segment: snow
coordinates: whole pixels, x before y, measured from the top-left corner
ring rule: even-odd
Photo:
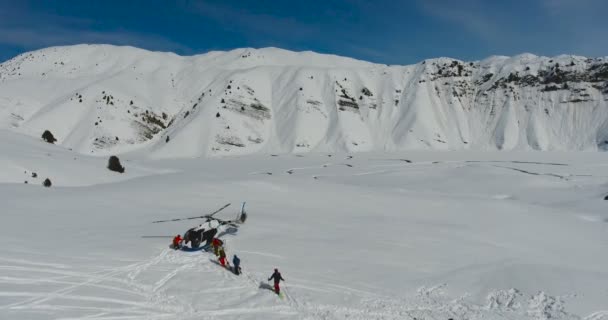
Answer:
[[[608,150],[608,66],[604,59],[564,55],[553,58],[524,54],[513,57],[496,56],[470,63],[447,58],[430,59],[411,66],[385,66],[343,57],[270,48],[246,48],[187,57],[129,47],[82,45],[49,48],[23,54],[0,65],[0,201],[3,205],[0,232],[0,319],[535,319],[608,320],[608,274],[607,153],[588,151]],[[227,203],[233,203],[216,217],[233,220],[246,200],[248,219],[235,234],[223,234],[228,256],[239,255],[244,273],[240,277],[220,268],[210,253],[169,250],[172,237],[204,222],[195,220],[161,223],[151,221],[206,215]],[[274,295],[266,280],[275,267],[283,273],[283,300]],[[118,155],[126,171],[122,174],[107,170],[108,155]],[[50,130],[58,141],[55,145],[41,141],[43,130]],[[41,185],[47,177],[53,183],[49,189]]]
[[[608,216],[605,211],[608,169],[605,152],[524,152],[434,151],[261,155],[221,158],[154,160],[134,155],[120,156],[126,171],[122,175],[105,169],[106,158],[88,156],[8,131],[0,131],[0,200],[3,204],[0,228],[0,319],[461,319],[608,319]],[[225,235],[228,255],[238,254],[245,274],[238,277],[219,267],[210,253],[174,251],[168,248],[172,237],[204,221],[186,221],[155,224],[151,221],[203,215],[231,201],[232,205],[217,215],[230,220],[240,211],[240,201],[247,201],[248,219],[235,235]],[[268,288],[266,280],[276,266],[283,273],[285,299],[279,299]],[[40,186],[44,176],[54,181],[51,189]],[[29,177],[32,171],[39,173],[36,179]]]
[[[311,52],[295,52],[274,48],[248,48],[184,57],[170,53],[152,52],[136,48],[105,45],[78,45],[43,49],[26,53],[0,64],[0,128],[36,137],[48,129],[56,136],[60,145],[82,153],[101,156],[135,153],[158,159],[277,153],[340,152],[427,150],[507,150],[592,151],[608,149],[608,66],[603,59],[564,55],[550,58],[526,54],[510,57],[494,56],[481,61],[465,62],[448,58],[429,59],[411,66],[386,66],[348,58]]]

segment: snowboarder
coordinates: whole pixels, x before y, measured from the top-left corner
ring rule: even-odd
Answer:
[[[175,236],[173,240],[173,249],[177,250],[181,248],[181,245],[183,240],[180,235],[179,234]]]
[[[223,241],[218,238],[213,238],[211,245],[212,245],[214,251],[214,255],[219,256],[219,252],[221,248],[223,251]]]
[[[237,255],[234,255],[232,260],[233,264],[233,273],[234,271],[235,275],[239,275],[241,273],[240,262],[240,258],[237,257]]]
[[[272,279],[274,279],[274,289],[276,294],[279,295],[280,293],[280,287],[279,285],[280,281],[285,281],[282,277],[280,272],[275,267],[274,272],[268,279],[269,282]]]
[[[219,252],[219,261],[222,267],[227,267],[227,262],[226,255],[225,251],[223,247],[220,247]],[[229,268],[229,265],[228,266]]]

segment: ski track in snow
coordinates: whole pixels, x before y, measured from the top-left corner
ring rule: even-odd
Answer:
[[[497,291],[488,297],[488,305],[482,306],[468,303],[465,298],[451,299],[444,294],[445,284],[429,287],[421,287],[415,297],[405,298],[390,297],[325,282],[294,280],[292,284],[282,284],[284,299],[279,299],[269,290],[259,290],[259,283],[264,283],[248,272],[236,276],[210,259],[213,255],[206,253],[183,256],[182,252],[165,249],[159,255],[147,260],[117,268],[90,273],[62,272],[53,269],[66,265],[45,264],[50,269],[34,269],[39,272],[47,270],[50,275],[63,274],[72,281],[63,281],[56,279],[28,279],[32,281],[47,281],[66,286],[51,292],[0,292],[0,297],[26,298],[15,303],[0,306],[0,310],[31,310],[61,313],[77,311],[83,315],[77,317],[61,316],[56,319],[93,319],[98,320],[121,319],[179,319],[250,317],[309,319],[512,319],[525,315],[532,319],[572,319],[577,318],[566,313],[560,300],[541,293],[536,296],[525,298],[515,290]],[[194,291],[178,292],[184,296],[207,301],[207,297],[223,297],[226,305],[201,309],[195,308],[189,299],[178,299],[170,283],[181,276],[186,277],[192,273],[203,279],[203,289],[194,288]],[[327,304],[317,304],[299,300],[296,292],[315,292],[352,295],[361,300],[359,307],[349,307]],[[140,299],[130,300],[80,294],[74,291],[87,287],[107,289],[132,294]],[[231,307],[230,297],[236,295],[241,300],[261,300],[266,303],[250,307]],[[608,320],[608,311],[598,311],[584,318],[584,320]],[[32,267],[14,266],[1,266],[4,270],[31,271]],[[37,264],[30,261],[24,261],[25,265]]]
[[[542,287],[532,294],[512,288],[491,288],[481,303],[465,291],[452,291],[451,283],[430,279],[415,292],[393,292],[381,289],[368,279],[341,279],[350,272],[333,269],[333,260],[321,260],[329,275],[291,268],[294,275],[284,274],[288,281],[282,284],[283,299],[276,297],[266,279],[268,270],[260,270],[245,263],[243,275],[237,276],[219,266],[212,254],[200,252],[186,253],[165,248],[171,236],[161,236],[182,228],[184,224],[167,224],[154,230],[148,225],[135,230],[158,236],[133,235],[150,255],[111,258],[102,251],[89,255],[71,257],[64,251],[55,257],[52,252],[26,246],[8,245],[0,257],[0,318],[53,319],[263,319],[461,319],[608,320],[608,310],[597,310],[584,317],[568,312],[568,301],[579,299],[575,293],[544,292]],[[538,199],[509,184],[539,184],[551,190],[581,190],[600,195],[594,187],[607,185],[601,174],[590,175],[601,165],[527,161],[425,159],[373,158],[362,156],[328,163],[326,157],[320,156],[305,160],[269,163],[263,158],[255,166],[242,168],[238,165],[224,171],[226,176],[204,175],[211,187],[204,186],[203,193],[211,193],[212,202],[225,200],[213,192],[226,180],[227,189],[240,195],[259,190],[287,196],[300,191],[303,186],[329,193],[344,189],[358,191],[335,201],[342,203],[353,200],[352,194],[363,199],[367,197],[382,207],[387,197],[406,198],[409,204],[419,199],[448,199],[453,206],[469,200],[483,204],[481,219],[503,206],[512,211],[511,203],[535,210],[559,200],[552,195]],[[408,221],[417,228],[438,229],[433,235],[416,234],[414,230],[390,229],[395,217],[379,211],[378,219],[385,219],[386,234],[377,234],[374,241],[379,247],[415,255],[417,250],[437,250],[442,243],[437,236],[449,232],[464,243],[460,249],[478,245],[495,257],[497,250],[512,250],[510,234],[493,239],[486,234],[470,235],[470,212],[461,208],[455,210],[464,218],[445,221],[432,219],[434,212],[417,212],[415,205],[404,212],[415,214]],[[353,239],[339,232],[341,227],[367,223],[370,216],[356,211],[353,205],[346,216],[325,215],[324,224],[335,226],[336,234],[328,233],[319,235],[328,245],[312,250],[296,240],[310,231],[297,229],[297,225],[305,220],[287,221],[296,227],[291,240],[302,252],[296,254],[281,246],[282,240],[270,232],[270,240],[253,240],[262,243],[277,242],[276,251],[264,251],[265,247],[249,247],[239,250],[241,235],[231,239],[237,253],[251,259],[281,266],[302,254],[314,261],[317,251],[333,250],[332,245]],[[375,267],[388,267],[393,272],[413,272],[407,268],[417,263],[416,258],[406,257],[407,263],[391,265],[393,261],[376,248],[368,249],[365,242],[370,240],[358,235],[354,239],[363,241],[351,257],[353,270],[362,262],[355,259],[379,261]],[[281,210],[272,211],[273,202],[266,199],[254,202],[253,217],[244,227],[263,233],[283,228],[281,224],[266,226],[256,225],[256,215],[271,214],[266,221],[282,220]],[[587,225],[605,225],[606,217],[593,210],[602,203],[599,199],[584,211],[578,210],[566,224],[580,219]],[[124,228],[135,228],[159,217],[143,210],[145,214],[121,224]],[[94,223],[99,234],[110,237],[116,226],[97,219]],[[182,184],[169,179],[189,175],[189,168],[159,178],[175,187]],[[400,233],[417,235],[410,241],[395,243],[389,236]],[[423,261],[417,267],[426,270],[448,262]],[[461,186],[463,179],[461,175],[487,184]],[[290,209],[306,212],[308,203],[303,201]],[[534,237],[521,241],[531,245],[546,239]],[[46,198],[63,189],[44,190]],[[545,165],[551,166],[551,173],[537,171]],[[170,218],[171,210],[165,210],[159,218]],[[351,254],[342,250],[332,254],[339,260],[342,254]],[[144,199],[158,196],[148,189]],[[344,210],[338,205],[333,209],[337,215]],[[480,272],[480,276],[493,277],[497,274]],[[106,241],[93,239],[91,243],[101,245]],[[31,190],[15,184],[15,190]],[[472,265],[464,265],[461,270],[473,269]],[[182,210],[175,216],[189,216]],[[444,252],[451,260],[458,256]],[[555,250],[550,243],[542,243],[546,247]],[[70,188],[70,192],[79,192],[80,188]],[[579,177],[581,181],[573,182],[571,177]],[[524,249],[517,254],[529,254]],[[8,190],[10,184],[0,185]]]

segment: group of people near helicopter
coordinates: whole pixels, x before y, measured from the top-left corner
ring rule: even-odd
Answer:
[[[218,259],[220,265],[230,270],[236,275],[241,275],[240,258],[235,254],[232,259],[232,266],[228,263],[224,241],[216,237],[219,227],[233,223],[232,221],[225,221],[213,218],[208,220],[207,222],[191,229],[187,230],[183,237],[178,234],[173,239],[172,247],[176,250],[184,248],[184,246],[189,244],[191,249],[198,249],[203,243],[202,248],[207,252],[210,248]],[[275,267],[274,272],[268,280],[274,280],[274,290],[276,294],[280,295],[280,281],[285,281],[282,277],[279,271]]]

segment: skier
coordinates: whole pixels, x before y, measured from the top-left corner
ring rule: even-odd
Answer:
[[[176,251],[177,250],[181,248],[181,244],[183,240],[179,234],[175,236],[173,240],[173,247]]]
[[[220,247],[219,252],[219,261],[222,267],[227,267],[227,262],[226,255],[225,251],[223,247]],[[229,268],[229,263],[228,266]]]
[[[236,256],[238,255],[234,255],[232,260],[233,264],[233,272],[237,275],[239,275],[241,272],[240,263],[240,259]]]
[[[282,277],[280,272],[275,267],[274,272],[268,280],[269,281],[272,279],[274,279],[274,289],[276,294],[279,295],[280,293],[280,287],[279,285],[280,281],[285,281]]]
[[[212,245],[214,252],[215,255],[218,256],[219,256],[219,252],[221,248],[223,251],[223,241],[218,238],[213,238],[212,242],[211,246]]]

